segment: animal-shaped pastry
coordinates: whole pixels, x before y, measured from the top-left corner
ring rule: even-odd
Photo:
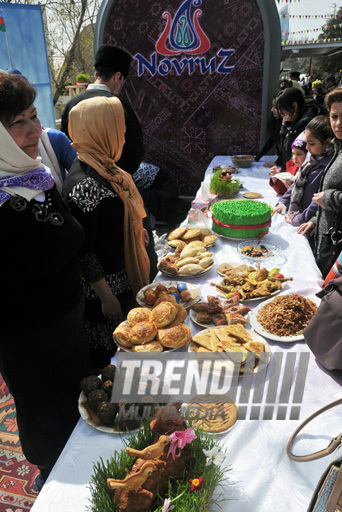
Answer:
[[[110,478],[107,479],[107,485],[109,489],[118,489],[133,490],[137,490],[142,487],[145,482],[150,474],[156,469],[155,465],[151,462],[145,462],[139,471],[135,473],[127,475],[125,479],[121,480],[114,479]]]
[[[157,442],[152,445],[148,446],[142,450],[137,450],[130,447],[126,447],[126,451],[129,456],[135,456],[140,458],[144,460],[151,460],[156,458],[163,453],[164,447],[168,445],[171,441],[168,436],[164,435],[159,437]]]

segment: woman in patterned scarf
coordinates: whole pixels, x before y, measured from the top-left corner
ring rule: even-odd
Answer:
[[[72,216],[57,190],[49,169],[43,165],[38,155],[38,143],[42,128],[34,104],[36,93],[34,88],[23,76],[0,74],[0,226],[1,240],[0,263],[2,270],[0,282],[0,371],[15,401],[20,441],[26,459],[41,469],[40,486],[48,475],[79,418],[77,403],[79,392],[79,382],[87,373],[88,367],[86,334],[84,328],[84,305],[78,257],[84,239],[82,227]]]
[[[63,195],[67,200],[72,212],[82,225],[85,232],[85,241],[82,251],[81,263],[86,301],[85,317],[93,368],[102,368],[108,363],[115,352],[115,346],[112,335],[116,325],[122,321],[130,309],[136,305],[135,298],[137,291],[149,282],[149,262],[145,247],[145,242],[142,221],[145,215],[142,199],[130,175],[116,165],[120,157],[124,142],[125,125],[123,108],[119,98],[95,97],[81,102],[72,109],[69,116],[69,132],[78,155],[66,179],[63,190]]]

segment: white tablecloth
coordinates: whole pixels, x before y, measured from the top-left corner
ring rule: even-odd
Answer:
[[[282,343],[269,341],[272,354],[283,353],[282,362],[274,356],[270,364],[276,359],[281,366],[283,375],[285,362],[290,363],[290,357],[294,358],[293,371],[287,373],[291,376],[288,393],[290,398],[283,403],[280,395],[284,379],[275,380],[269,376],[265,383],[265,392],[273,392],[274,396],[269,405],[273,408],[272,419],[249,419],[258,415],[260,408],[253,403],[253,385],[248,396],[239,389],[238,406],[244,406],[247,419],[240,419],[228,434],[217,436],[226,454],[226,462],[232,470],[226,473],[228,479],[222,491],[224,500],[221,504],[223,512],[303,512],[307,507],[311,496],[321,474],[333,456],[311,462],[299,463],[291,461],[286,454],[286,444],[291,434],[302,420],[317,409],[342,396],[342,372],[327,372],[317,363],[304,342]],[[120,436],[99,432],[80,420],[31,510],[35,512],[84,512],[89,504],[90,491],[89,486],[94,464],[102,457],[105,461],[116,450],[121,450],[123,445]],[[272,260],[271,267],[280,267],[282,274],[295,277],[286,287],[282,293],[293,292],[312,297],[321,288],[322,280],[307,240],[295,232],[295,228],[285,223],[283,215],[274,214],[270,231],[264,240],[281,246],[283,252],[280,257]],[[331,438],[342,431],[342,406],[332,410],[310,426],[310,434],[302,436],[296,453],[310,453],[328,445]],[[215,265],[209,272],[187,281],[200,286],[203,298],[210,294],[215,294],[215,289],[208,283],[221,281],[215,270],[223,262],[241,262],[236,242],[220,238],[211,250],[215,253]],[[238,176],[244,183],[245,191],[262,192],[264,201],[274,206],[278,197],[268,184],[269,170],[260,162],[247,169],[240,169]],[[289,419],[291,400],[298,378],[297,372],[301,353],[306,353],[309,360],[299,421]],[[214,157],[205,175],[205,181],[209,183],[214,165],[231,164],[230,157]],[[201,329],[188,320],[194,334]],[[167,276],[159,274],[155,280],[170,280]],[[252,308],[258,305],[260,300],[249,304]],[[278,415],[286,419],[276,419]]]

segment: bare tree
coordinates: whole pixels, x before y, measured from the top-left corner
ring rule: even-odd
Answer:
[[[53,92],[53,102],[55,106],[60,95],[64,93],[66,85],[74,83],[77,72],[93,73],[93,43],[96,18],[102,0],[44,0],[40,2],[42,8],[50,71],[50,75]],[[7,3],[31,4],[36,2],[31,0],[15,1],[7,0]]]

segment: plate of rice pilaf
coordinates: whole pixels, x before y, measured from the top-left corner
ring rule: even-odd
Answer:
[[[273,341],[286,342],[296,342],[304,339],[303,334],[304,329],[317,310],[317,306],[318,298],[311,299],[295,294],[282,295],[261,304],[250,313],[250,323],[253,329],[261,335]]]

